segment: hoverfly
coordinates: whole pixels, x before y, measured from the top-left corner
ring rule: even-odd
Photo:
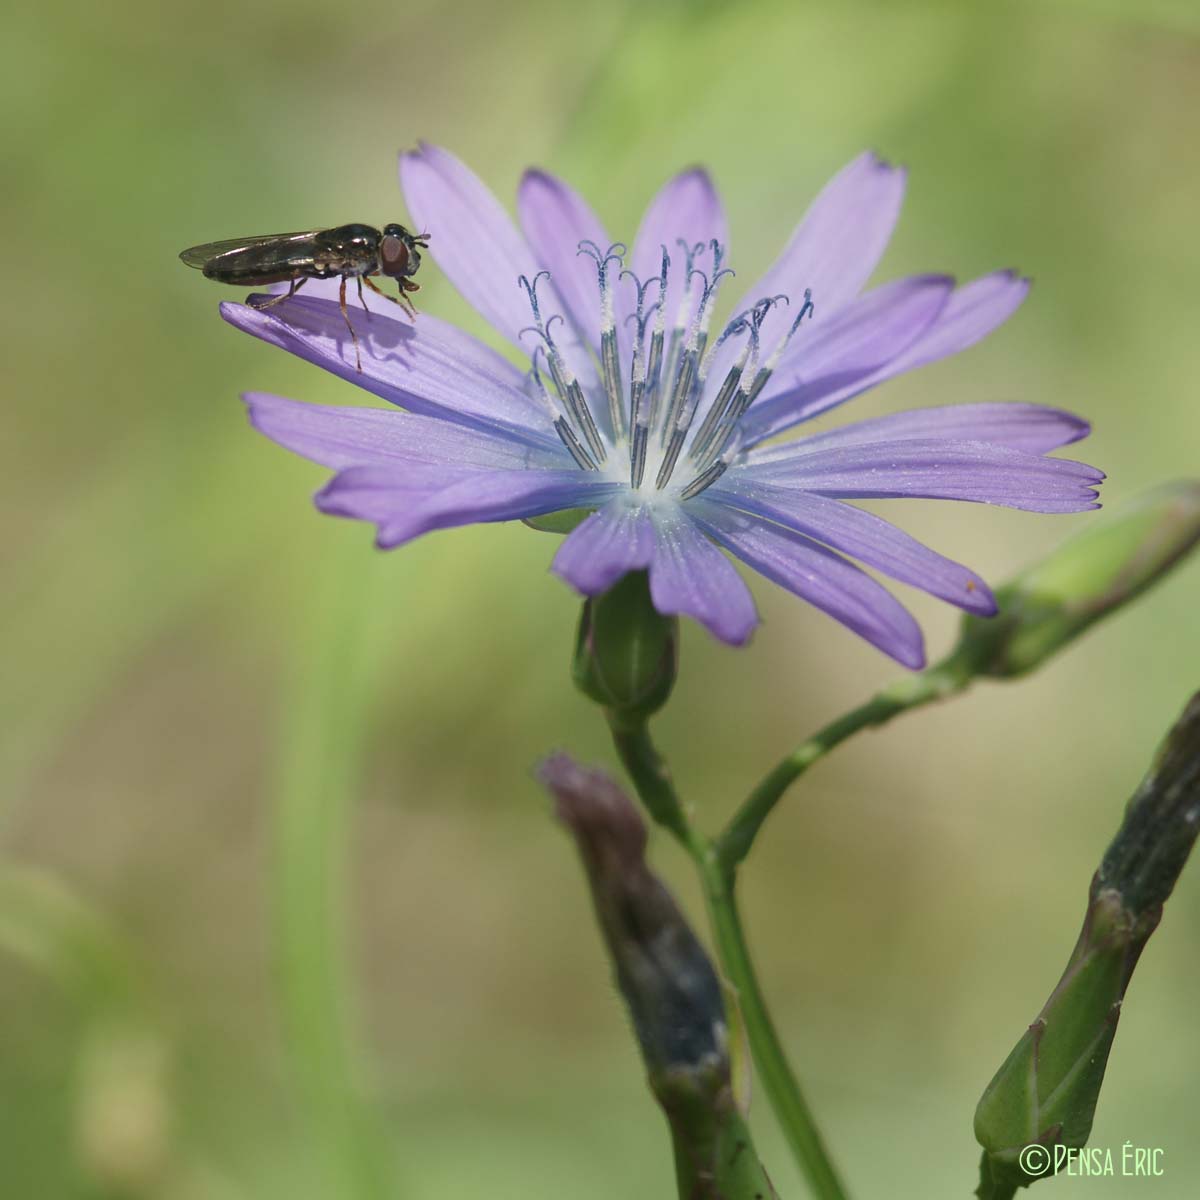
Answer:
[[[419,250],[427,247],[429,234],[414,235],[402,225],[393,222],[380,230],[364,224],[349,224],[329,229],[231,239],[194,246],[179,254],[184,264],[201,269],[206,277],[229,284],[250,286],[289,282],[288,292],[252,303],[258,308],[267,308],[294,295],[310,279],[341,278],[339,304],[355,349],[358,371],[362,371],[358,340],[346,307],[346,282],[355,277],[361,304],[368,315],[362,290],[364,281],[371,290],[401,306],[412,317],[417,313],[407,295],[421,286],[412,280],[421,262]],[[370,278],[380,274],[396,279],[400,292],[399,298],[386,294]]]

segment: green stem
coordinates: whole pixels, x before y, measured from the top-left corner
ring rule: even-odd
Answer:
[[[750,955],[732,887],[723,870],[713,845],[709,842],[702,855],[695,856],[704,884],[705,896],[723,971],[737,994],[741,1018],[763,1086],[796,1159],[818,1200],[845,1200],[846,1193],[823,1142],[797,1078],[791,1068],[768,1011]]]
[[[695,834],[676,791],[667,766],[652,742],[645,722],[623,722],[613,710],[605,710],[615,746],[642,802],[654,820],[669,831],[692,854]]]
[[[623,724],[608,714],[615,744],[646,810],[684,845],[700,871],[722,971],[737,995],[740,1013],[754,1060],[776,1115],[799,1165],[819,1200],[846,1200],[844,1192],[770,1018],[745,940],[732,891],[732,881],[724,872],[714,844],[692,826],[672,782],[665,763],[651,740],[646,722]]]
[[[980,1170],[981,1178],[979,1186],[974,1194],[981,1200],[1015,1200],[1018,1189],[1018,1185],[1006,1180],[997,1179],[993,1171],[989,1157],[986,1150],[982,1157]]]
[[[882,725],[899,714],[963,690],[970,681],[969,668],[960,660],[949,658],[923,672],[901,679],[856,709],[833,721],[786,756],[763,778],[743,803],[715,843],[717,861],[725,880],[731,882],[738,866],[748,854],[761,827],[787,790],[808,768],[847,738],[865,728]]]

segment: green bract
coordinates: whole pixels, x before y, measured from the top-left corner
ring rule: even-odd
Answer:
[[[676,678],[678,653],[678,618],[660,614],[652,604],[646,572],[634,572],[625,576],[610,590],[585,602],[580,619],[572,673],[575,684],[589,697],[609,710],[618,724],[633,724],[646,719],[662,707],[669,697]]]

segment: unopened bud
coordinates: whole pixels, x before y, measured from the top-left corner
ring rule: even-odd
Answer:
[[[1014,677],[1038,667],[1095,623],[1136,597],[1163,577],[1200,541],[1200,481],[1180,481],[1159,487],[1100,517],[1042,561],[996,591],[998,615],[992,618],[964,617],[959,645],[952,655],[974,675]]]
[[[1152,767],[1130,803],[1123,822],[1092,882],[1083,927],[1059,984],[982,1095],[975,1116],[975,1135],[984,1149],[980,1197],[1002,1197],[1054,1171],[1065,1160],[1059,1149],[1080,1149],[1087,1143],[1125,992],[1141,952],[1160,921],[1163,907],[1195,842],[1200,824],[1200,694],[1196,695],[1170,733]]]
[[[732,1086],[726,1017],[721,987],[709,958],[669,893],[645,862],[646,827],[634,804],[606,774],[580,767],[565,755],[555,755],[542,764],[538,776],[555,798],[556,814],[575,838],[588,877],[597,918],[615,969],[616,981],[629,1011],[653,1092],[669,1121],[681,1194],[697,1200],[767,1200],[775,1194],[755,1152]]]
[[[642,721],[662,707],[669,697],[676,678],[678,657],[678,618],[660,614],[652,604],[647,573],[640,571],[627,574],[605,593],[585,600],[579,626],[572,672],[574,682],[587,696],[611,711],[620,723]]]

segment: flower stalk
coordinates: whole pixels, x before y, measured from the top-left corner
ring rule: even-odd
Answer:
[[[847,1194],[772,1021],[750,954],[732,886],[722,871],[712,847],[707,845],[696,859],[704,883],[705,897],[721,966],[736,994],[745,1033],[766,1094],[797,1162],[818,1200],[846,1200]]]
[[[1200,542],[1200,480],[1181,480],[1155,488],[1119,506],[996,591],[998,615],[985,619],[968,614],[963,618],[959,640],[949,655],[924,671],[901,678],[861,706],[834,720],[779,761],[749,794],[715,844],[725,878],[732,880],[764,823],[791,785],[830,751],[861,730],[882,726],[897,716],[964,691],[979,678],[1013,679],[1040,667],[1099,622],[1128,604],[1168,575]]]
[[[880,726],[901,714],[956,694],[970,685],[971,677],[960,658],[952,656],[920,673],[903,677],[857,708],[831,722],[783,758],[767,773],[742,804],[715,843],[716,859],[723,878],[731,886],[738,868],[749,852],[762,826],[788,789],[814,764],[844,741],[862,730]]]
[[[751,1053],[774,1111],[795,1158],[818,1200],[846,1200],[845,1192],[772,1021],[757,976],[736,905],[732,884],[722,868],[715,845],[689,821],[686,809],[677,794],[665,761],[656,749],[644,721],[632,727],[613,727],[614,742],[646,810],[684,846],[699,871],[721,969],[734,995]]]

